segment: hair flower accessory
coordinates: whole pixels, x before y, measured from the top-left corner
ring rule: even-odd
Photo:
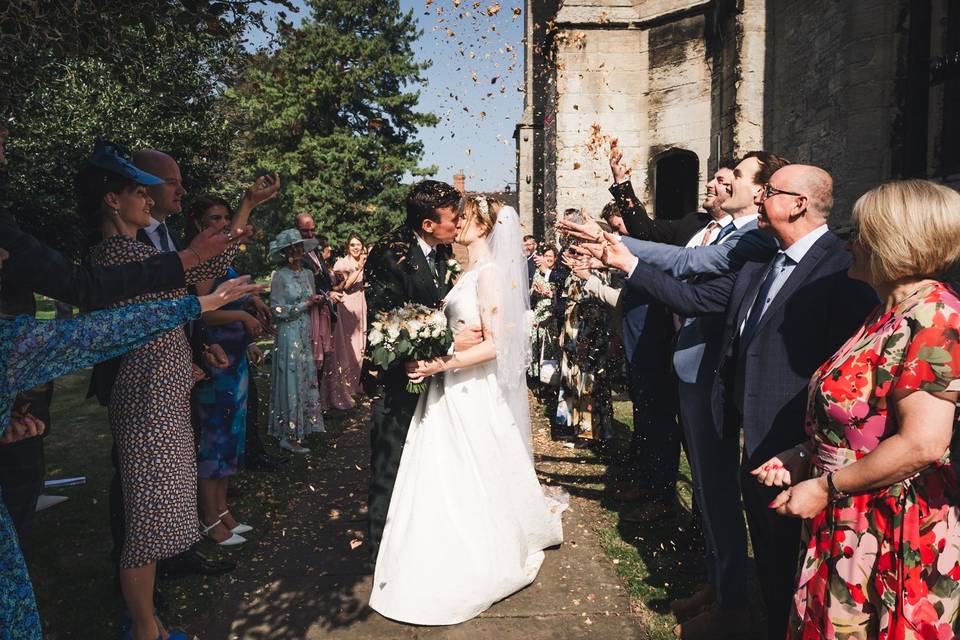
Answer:
[[[486,197],[481,195],[476,195],[474,199],[478,206],[478,207],[484,218],[489,218],[489,203]]]

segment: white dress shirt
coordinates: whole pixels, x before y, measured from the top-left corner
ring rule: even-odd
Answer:
[[[160,237],[161,231],[159,227],[161,222],[151,217],[151,223],[143,229],[155,247],[159,249],[163,246]],[[164,223],[164,228],[167,242],[171,252],[176,251],[176,246],[165,224]]]
[[[415,232],[415,235],[417,239],[419,248],[421,249],[425,258],[434,250],[419,234]],[[436,254],[434,254],[434,259],[435,271],[434,275],[435,277],[439,274],[436,271],[437,268],[436,263]]]
[[[828,226],[823,224],[796,241],[785,250],[781,250],[777,254],[784,254],[785,258],[782,269],[770,287],[766,297],[762,302],[762,306],[760,314],[761,318],[784,285],[796,267],[810,249],[828,230]],[[758,302],[755,298],[744,317],[745,318],[738,331],[742,333],[753,307]],[[775,264],[773,260],[760,283],[766,278],[770,268]]]
[[[717,220],[713,220],[702,228],[696,233],[691,238],[685,246],[688,247],[697,247],[709,244],[715,240],[721,229],[734,220],[731,215],[726,215]],[[703,239],[707,236],[706,241]]]

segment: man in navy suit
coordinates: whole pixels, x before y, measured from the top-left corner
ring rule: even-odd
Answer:
[[[679,433],[676,427],[676,415],[689,401],[677,396],[677,374],[683,373],[670,363],[674,320],[657,301],[652,308],[645,294],[627,292],[624,298],[624,344],[630,365],[629,378],[634,411],[634,437],[631,449],[638,452],[639,472],[646,486],[652,484],[660,488],[660,496],[637,509],[625,512],[622,517],[643,521],[665,512],[664,504],[672,504],[679,456]],[[676,252],[686,251],[723,241],[751,221],[741,215],[753,198],[745,188],[746,204],[727,209],[728,187],[734,178],[733,161],[722,161],[707,186],[701,212],[686,215],[679,219],[650,218],[632,188],[627,167],[622,163],[622,155],[615,149],[609,160],[615,183],[610,189],[621,224],[616,227],[630,236],[623,242],[637,242],[663,252],[671,259]],[[759,167],[768,167],[766,177],[781,165],[765,164],[766,156],[744,159],[744,172],[747,186],[760,172]],[[725,582],[737,585],[738,595],[729,600],[743,600],[742,574],[732,561],[725,563],[730,579]],[[706,537],[708,579],[714,583],[716,572],[709,559],[715,555],[712,536],[708,530]],[[695,464],[691,446],[698,444],[684,423],[684,436],[691,465]],[[745,530],[739,537],[743,542],[741,555],[745,556]],[[734,484],[733,489],[739,505],[739,492]],[[639,339],[643,348],[634,348]]]
[[[790,165],[775,172],[757,198],[760,227],[774,233],[780,248],[771,261],[747,263],[740,271],[701,283],[682,282],[636,259],[616,237],[607,236],[608,247],[590,247],[605,253],[608,264],[629,272],[627,286],[663,301],[676,312],[687,317],[724,312],[724,329],[711,392],[711,409],[716,424],[743,434],[744,448],[740,471],[741,487],[762,591],[767,608],[769,638],[783,638],[796,577],[800,521],[776,515],[768,506],[779,491],[757,484],[750,472],[767,459],[803,440],[806,391],[810,376],[857,328],[877,300],[869,288],[846,277],[850,259],[840,239],[825,226],[833,204],[833,181],[825,171],[813,166]],[[680,626],[682,638],[722,638],[727,625],[722,608],[712,609]]]
[[[722,340],[724,317],[719,313],[681,319],[672,359],[673,369],[677,375],[681,417],[694,494],[704,531],[707,585],[690,597],[672,601],[671,608],[681,622],[694,617],[713,604],[723,608],[732,627],[749,627],[747,576],[749,572],[746,529],[741,514],[743,510],[737,473],[740,459],[739,434],[725,431],[712,418],[711,393]],[[684,247],[624,238],[624,242],[635,256],[676,277],[692,277],[701,282],[738,269],[749,259],[768,260],[778,251],[771,234],[758,229],[758,208],[754,201],[774,172],[788,164],[785,159],[765,151],[749,152],[733,169],[719,169],[708,186],[708,197],[712,194],[720,214]]]

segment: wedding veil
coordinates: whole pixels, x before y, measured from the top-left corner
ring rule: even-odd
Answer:
[[[530,310],[527,266],[522,245],[522,231],[517,210],[505,205],[499,210],[495,226],[488,239],[495,265],[496,281],[492,283],[492,294],[499,307],[491,316],[491,332],[497,352],[497,379],[503,395],[514,418],[532,460],[532,440],[526,379],[526,373],[531,361],[532,347],[528,329]]]

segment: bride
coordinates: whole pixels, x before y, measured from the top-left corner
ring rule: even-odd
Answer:
[[[529,307],[526,266],[521,251],[522,235],[516,210],[481,197],[470,197],[464,204],[464,220],[456,241],[468,248],[469,266],[445,298],[445,310],[451,329],[481,325],[484,341],[464,351],[432,360],[407,363],[408,376],[415,381],[431,376],[430,388],[422,395],[407,436],[375,569],[370,606],[387,618],[419,625],[448,625],[470,620],[498,601],[532,583],[544,559],[543,549],[562,543],[561,513],[565,506],[562,500],[546,497],[534,471],[525,375],[531,351],[525,324]]]

